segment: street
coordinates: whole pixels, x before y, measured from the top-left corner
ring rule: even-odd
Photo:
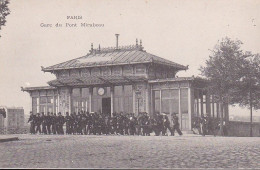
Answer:
[[[64,135],[60,136],[46,135],[18,135],[20,140],[8,142],[0,143],[0,168],[91,168],[260,168],[260,138],[220,137],[207,136],[205,137],[193,135],[175,136],[104,136]]]

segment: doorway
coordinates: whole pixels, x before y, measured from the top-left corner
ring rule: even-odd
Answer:
[[[104,114],[111,115],[111,98],[102,98],[102,113]]]

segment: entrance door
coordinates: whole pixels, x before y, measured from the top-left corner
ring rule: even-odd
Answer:
[[[110,116],[111,112],[111,98],[102,98],[102,113],[105,114],[109,114]]]

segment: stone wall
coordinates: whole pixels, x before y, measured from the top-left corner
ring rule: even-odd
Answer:
[[[250,136],[250,122],[243,122],[233,121],[229,121],[228,125],[227,126],[228,136],[234,136],[245,137]],[[260,122],[253,122],[253,136],[256,137],[260,137]]]

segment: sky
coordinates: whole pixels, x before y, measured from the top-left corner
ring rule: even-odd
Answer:
[[[96,49],[100,43],[100,47],[108,47],[115,46],[116,42],[115,37],[116,33],[120,34],[119,39],[119,45],[128,45],[135,44],[136,38],[141,39],[145,50],[148,52],[184,65],[189,65],[189,70],[177,73],[179,77],[184,76],[200,76],[199,67],[204,64],[215,44],[224,37],[229,37],[235,40],[240,40],[244,43],[242,48],[247,51],[251,51],[254,53],[260,53],[260,1],[254,0],[231,0],[227,1],[221,0],[162,0],[158,1],[152,0],[101,0],[97,1],[91,0],[21,0],[17,1],[11,1],[9,6],[11,14],[7,16],[7,22],[0,32],[1,36],[0,41],[0,105],[22,107],[24,107],[26,113],[30,112],[30,98],[28,92],[21,92],[21,87],[46,86],[48,81],[55,79],[55,76],[50,73],[45,73],[41,71],[41,66],[45,67],[86,55],[90,49],[92,42]],[[230,107],[230,115],[249,115],[249,110],[236,107]],[[103,27],[80,27],[81,23],[92,23],[104,25]],[[80,16],[83,18],[77,20],[67,19],[67,16]],[[65,27],[66,23],[73,24],[77,24],[77,27]],[[62,27],[54,27],[57,23],[62,24]],[[52,24],[52,27],[41,27],[48,24]],[[253,115],[260,115],[260,110]]]

